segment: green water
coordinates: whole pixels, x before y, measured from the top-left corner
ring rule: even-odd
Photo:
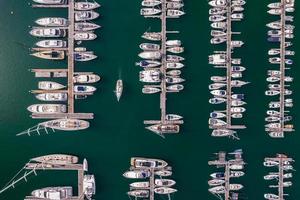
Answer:
[[[243,121],[248,128],[240,132],[241,141],[211,138],[207,123],[208,115],[215,107],[208,104],[209,93],[207,89],[211,75],[215,75],[218,71],[207,64],[207,57],[214,49],[209,43],[210,33],[207,1],[185,0],[187,15],[178,20],[170,20],[169,30],[180,30],[178,38],[182,40],[185,47],[186,67],[183,71],[183,77],[187,79],[184,92],[168,96],[168,112],[184,115],[185,123],[180,134],[169,136],[164,140],[144,129],[143,119],[159,119],[159,95],[141,95],[142,84],[138,80],[139,69],[134,66],[139,51],[138,44],[142,42],[140,35],[151,26],[153,31],[159,27],[159,21],[154,19],[145,19],[139,15],[140,0],[120,1],[101,1],[100,17],[96,22],[104,27],[100,30],[96,30],[99,38],[94,42],[87,42],[83,45],[95,51],[99,58],[95,61],[77,65],[76,71],[92,71],[102,76],[102,82],[97,84],[98,92],[86,100],[78,101],[75,109],[79,112],[95,112],[95,117],[88,130],[68,133],[58,132],[49,135],[29,137],[16,137],[15,134],[35,125],[39,121],[30,119],[26,107],[38,101],[27,91],[36,88],[37,81],[28,70],[30,68],[65,67],[65,62],[49,62],[29,56],[28,48],[32,46],[36,40],[27,33],[35,19],[44,16],[66,16],[66,10],[32,9],[26,1],[12,0],[8,1],[0,0],[0,75],[0,135],[1,165],[0,186],[5,184],[30,158],[51,153],[70,153],[89,160],[90,172],[96,175],[97,183],[96,200],[106,199],[115,200],[127,199],[128,182],[121,175],[129,166],[130,156],[139,156],[163,158],[173,166],[178,191],[173,197],[178,200],[191,199],[216,199],[207,192],[207,181],[214,168],[207,167],[207,161],[212,157],[212,153],[222,150],[230,151],[239,148],[243,148],[246,163],[246,176],[240,179],[245,187],[241,193],[248,199],[263,199],[263,193],[270,191],[262,177],[266,171],[262,165],[263,157],[274,155],[278,152],[286,153],[299,162],[300,158],[297,147],[300,138],[299,130],[282,140],[271,140],[264,131],[264,119],[269,99],[264,96],[266,71],[270,68],[267,59],[267,51],[270,47],[266,41],[266,23],[273,19],[266,14],[266,6],[269,1],[253,0],[247,2],[244,22],[234,24],[234,30],[244,32],[240,37],[247,44],[242,48],[237,50],[236,55],[241,56],[246,67],[245,80],[253,82],[242,89],[247,96],[247,111]],[[76,185],[76,174],[61,172],[42,172],[36,177],[29,178],[29,182],[18,184],[16,188],[0,195],[0,200],[21,200],[33,190],[42,187],[60,185]],[[291,73],[295,78],[293,85],[295,105],[292,114],[297,128],[300,94],[299,82],[300,70],[296,68],[300,58],[296,57]],[[120,103],[117,103],[113,92],[119,73],[124,82],[125,90]],[[287,199],[295,199],[300,193],[296,188],[300,188],[300,175],[296,172],[293,181],[293,187],[285,191],[291,194]],[[300,46],[300,42],[298,38],[293,40],[295,51]],[[299,20],[299,14],[295,12],[295,25]],[[297,161],[294,166],[298,168]]]

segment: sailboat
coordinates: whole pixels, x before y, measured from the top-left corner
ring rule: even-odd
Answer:
[[[122,95],[123,91],[123,82],[120,78],[119,80],[117,80],[115,89],[114,93],[115,92],[117,99],[117,101],[119,101]]]

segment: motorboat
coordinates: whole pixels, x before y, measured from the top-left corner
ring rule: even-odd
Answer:
[[[280,84],[268,84],[268,88],[271,90],[280,90]]]
[[[209,1],[208,4],[213,7],[225,7],[227,5],[227,1],[225,0],[211,0],[213,1]]]
[[[281,7],[280,9],[271,9],[267,11],[269,14],[274,15],[281,15],[282,11]],[[285,12],[294,12],[295,9],[291,7],[287,7],[289,8],[285,8]]]
[[[184,60],[186,60],[182,57],[177,55],[167,55],[166,58],[167,61],[170,62],[180,62]]]
[[[35,23],[41,26],[54,27],[58,27],[67,26],[68,24],[67,19],[59,17],[47,17],[45,18],[40,18],[35,21]]]
[[[40,123],[40,125],[46,127],[46,128],[50,128],[59,130],[68,131],[74,131],[87,129],[89,126],[89,122],[87,121],[76,119],[71,119],[65,118],[63,119],[57,119],[44,122]]]
[[[151,184],[147,181],[143,181],[145,182],[134,182],[130,184],[130,187],[137,189],[148,188],[150,185]]]
[[[232,48],[237,48],[241,47],[244,43],[243,41],[239,41],[235,40],[237,41],[231,41],[231,44]]]
[[[278,131],[273,131],[268,133],[271,138],[284,138],[284,132]]]
[[[142,179],[150,177],[151,173],[149,170],[135,170],[131,171],[128,171],[123,174],[123,175],[125,178],[134,179]]]
[[[82,94],[88,93],[92,93],[96,91],[96,88],[93,86],[79,85],[75,85],[74,88],[74,92],[77,93],[84,93]]]
[[[227,37],[213,37],[210,41],[211,44],[221,44],[227,41]]]
[[[224,194],[225,192],[225,186],[214,186],[216,187],[209,188],[208,191],[214,194]]]
[[[145,51],[159,51],[160,49],[160,45],[151,43],[143,43],[139,45],[140,49],[141,49]]]
[[[32,191],[31,195],[36,198],[41,199],[59,200],[62,200],[72,198],[73,194],[73,192],[72,187],[68,186],[63,186],[61,187],[48,187],[40,189],[39,189]]]
[[[160,41],[161,39],[161,33],[159,32],[145,32],[141,37],[148,40],[155,41]]]
[[[117,99],[117,101],[119,101],[122,95],[123,91],[123,82],[120,78],[119,80],[117,80],[115,88],[115,91],[114,91],[116,95]]]
[[[226,90],[214,90],[210,91],[211,94],[218,97],[226,97]]]
[[[164,170],[161,170],[153,172],[156,174],[154,175],[157,175],[161,177],[165,177],[170,176],[172,175],[172,171]]]
[[[171,194],[172,193],[177,192],[177,190],[172,188],[166,187],[156,187],[158,188],[154,188],[154,192],[157,194]]]
[[[98,3],[94,1],[95,2],[75,2],[74,6],[75,10],[86,11],[95,9],[100,7],[100,3],[99,5]]]
[[[270,122],[275,122],[280,121],[280,117],[270,116],[268,117],[267,118],[266,116],[265,121]]]
[[[98,25],[94,23],[86,22],[77,22],[76,24],[75,22],[74,29],[76,31],[92,31],[101,27],[101,26]]]
[[[184,64],[177,62],[167,62],[166,65],[167,69],[180,69],[184,67]]]
[[[139,57],[140,57],[144,59],[160,59],[161,57],[161,53],[158,51],[145,51],[141,53],[140,52]]]
[[[175,77],[167,76],[165,80],[166,80],[166,83],[170,84],[174,84],[181,83],[185,81],[185,79],[179,77]]]
[[[92,196],[96,194],[96,188],[95,179],[94,175],[84,175],[83,180],[82,188],[83,186],[83,192],[86,198],[90,200],[92,199]]]
[[[171,121],[181,120],[183,117],[179,115],[175,114],[168,114],[165,116],[166,120]]]
[[[185,5],[183,3],[179,2],[175,2],[169,1],[171,2],[167,2],[167,9],[180,9]]]
[[[74,55],[74,60],[77,61],[83,62],[85,61],[89,61],[93,60],[97,58],[97,56],[91,53],[87,52],[75,52]]]
[[[166,42],[166,46],[170,46],[168,47],[173,46],[181,46],[182,44],[181,40],[167,40]]]
[[[279,200],[280,199],[279,196],[271,193],[266,193],[265,195],[264,193],[264,198],[268,200]]]
[[[64,88],[65,88],[65,86],[59,83],[50,81],[42,81],[38,82],[38,88],[42,90],[58,90]]]
[[[233,136],[236,132],[232,130],[226,129],[215,129],[214,131],[213,129],[211,136],[216,137],[224,137]]]
[[[244,98],[244,94],[234,94],[230,96],[232,97],[231,98],[235,100],[243,100]]]
[[[267,7],[271,9],[279,9],[281,6],[282,5],[281,2],[277,2],[273,3],[269,3]]]
[[[136,62],[136,65],[144,68],[150,68],[157,67],[161,65],[161,62],[152,60],[143,60],[139,62]]]
[[[54,28],[44,28],[36,27],[38,28],[33,28],[30,32],[31,35],[37,37],[65,37],[66,35],[66,31],[64,29],[56,28],[52,27]]]
[[[184,52],[184,48],[182,47],[181,47],[175,46],[177,47],[173,47],[167,48],[167,51],[173,53],[180,54],[178,53],[183,53]]]
[[[225,98],[215,97],[210,99],[209,98],[209,103],[214,104],[220,104],[226,102],[226,99]]]
[[[156,87],[145,87],[142,89],[142,93],[145,94],[153,94],[157,93],[161,91],[161,89]]]
[[[181,84],[175,84],[173,85],[167,86],[167,92],[178,92],[184,89],[184,86]]]
[[[242,66],[232,66],[232,69],[231,67],[232,72],[242,72],[246,70],[246,68]]]
[[[212,7],[214,8],[210,8],[209,11],[209,15],[221,15],[226,13],[227,11],[228,10],[224,7]]]
[[[144,72],[143,70],[141,73],[140,71],[140,76],[139,80],[142,82],[151,83],[157,83],[161,82],[161,79],[159,75],[157,75],[149,73],[144,74],[143,72]]]
[[[269,174],[264,176],[264,180],[269,180],[278,179],[279,178],[279,174],[277,173],[269,173]]]
[[[224,179],[225,177],[225,173],[223,172],[216,172],[211,174],[210,173],[210,177],[212,177],[214,179]]]
[[[243,187],[243,185],[239,184],[230,184],[229,186],[229,190],[233,191],[237,191],[242,189]]]
[[[153,159],[137,157],[132,157],[130,162],[132,166],[134,166],[136,168],[153,168],[157,169],[164,168],[169,164],[163,160],[157,159]]]
[[[79,83],[83,84],[88,83],[95,83],[99,81],[100,81],[101,77],[100,79],[100,76],[93,74],[78,74],[80,75],[75,75],[73,79],[74,84],[75,83]]]
[[[161,187],[171,187],[175,185],[176,183],[174,180],[170,179],[155,179],[154,181],[156,186]]]
[[[227,115],[221,112],[213,111],[215,112],[211,112],[210,115],[211,118],[216,118],[217,119],[221,118],[225,118],[226,116]]]
[[[223,83],[213,83],[209,85],[209,89],[212,90],[218,90],[219,89],[227,86],[227,84]]]
[[[222,54],[224,53],[220,54],[214,54],[209,56],[209,64],[220,65],[225,65],[226,63],[226,54]]]
[[[31,161],[47,164],[54,164],[61,165],[72,164],[76,164],[78,162],[78,158],[77,156],[62,154],[51,154],[49,155],[48,155],[32,158]]]
[[[76,11],[74,12],[75,18],[75,20],[76,22],[81,21],[87,21],[95,19],[99,17],[99,13],[98,13],[94,11]]]
[[[232,7],[232,11],[233,13],[236,12],[243,12],[244,10],[245,9],[241,6],[238,6],[236,5]]]
[[[222,15],[212,15],[209,17],[209,21],[214,22],[220,22],[226,20],[226,17]]]
[[[37,113],[50,114],[65,113],[67,110],[66,106],[62,104],[35,104],[28,107],[27,110],[33,113]]]
[[[237,178],[245,175],[246,174],[242,171],[231,171],[230,173],[230,177],[233,178]]]
[[[140,11],[140,13],[141,15],[146,16],[156,15],[162,12],[161,11],[160,9],[152,8],[142,8]]]
[[[94,40],[98,37],[97,36],[95,33],[91,32],[75,32],[74,36],[74,40],[79,41]]]
[[[172,18],[176,18],[181,16],[185,14],[186,13],[180,10],[174,9],[168,9],[167,12],[167,16]]]
[[[178,76],[182,73],[181,72],[180,70],[169,70],[171,71],[167,71],[166,74],[170,76]]]
[[[225,22],[213,22],[212,24],[211,22],[211,27],[217,29],[226,29],[227,25],[227,23]]]
[[[161,1],[157,0],[143,0],[141,4],[142,6],[149,7],[153,7],[157,6],[161,4]]]
[[[130,196],[133,196],[139,198],[147,198],[149,195],[149,190],[133,190],[126,193]]]
[[[246,4],[246,1],[242,0],[232,0],[232,4],[233,8],[235,6],[242,6]]]
[[[225,180],[221,179],[212,179],[208,181],[208,185],[211,186],[219,186],[224,184],[225,182]]]
[[[216,82],[225,82],[227,80],[226,76],[213,76],[209,79],[211,79],[211,81]]]
[[[227,33],[223,31],[219,30],[211,30],[211,36],[214,37],[226,37],[227,35]]]
[[[49,50],[51,51],[43,51],[32,53],[31,55],[39,58],[53,60],[63,60],[65,57],[65,52],[63,51],[53,51]]]
[[[246,104],[246,102],[239,100],[232,100],[231,103],[232,106],[241,106]]]
[[[268,115],[273,116],[279,116],[280,114],[280,112],[278,111],[272,110],[268,110],[267,113]]]
[[[67,42],[62,40],[43,40],[38,42],[37,41],[36,46],[46,48],[63,48],[67,46]]]
[[[233,113],[232,112],[231,117],[234,118],[238,119],[243,118],[243,114],[241,113]]]
[[[156,125],[152,125],[145,128],[155,133],[160,134],[177,133],[179,133],[180,128],[179,125],[173,124],[154,124]]]
[[[224,121],[219,119],[211,118],[209,118],[209,123],[208,121],[209,125],[210,125],[214,127],[221,127],[226,125],[228,124]]]
[[[232,87],[241,87],[247,84],[249,84],[249,82],[247,82],[239,80],[232,80],[231,83]]]
[[[232,164],[234,165],[230,165],[229,168],[232,170],[242,170],[244,167],[244,165],[240,164]]]
[[[265,167],[272,167],[280,165],[279,164],[279,162],[270,160],[266,160],[268,161],[264,161],[263,164]]]
[[[49,5],[54,4],[59,4],[57,5],[61,4],[64,4],[65,2],[65,0],[32,0],[36,3]]]
[[[243,13],[234,13],[231,15],[231,19],[234,20],[235,20],[239,21],[243,19],[244,17]]]
[[[231,110],[232,113],[241,113],[246,111],[246,109],[242,107],[232,107]]]
[[[35,96],[38,100],[45,101],[67,101],[68,95],[67,97],[67,93],[63,92],[55,93],[48,92],[50,93],[46,93],[36,94]]]

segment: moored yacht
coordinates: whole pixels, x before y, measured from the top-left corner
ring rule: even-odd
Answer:
[[[43,127],[51,128],[59,130],[68,131],[73,131],[87,129],[89,126],[89,122],[87,121],[76,119],[71,119],[66,118],[62,119],[57,119],[40,123],[40,125],[45,126]]]
[[[37,41],[36,46],[46,48],[63,48],[67,46],[67,42],[62,40],[42,40],[38,42]]]
[[[58,17],[48,17],[44,18],[40,18],[35,21],[35,23],[41,26],[58,27],[62,26],[66,26],[68,25],[67,23],[67,19]]]
[[[74,12],[75,16],[75,21],[86,21],[95,19],[99,17],[99,13],[98,13],[94,11],[76,11]]]
[[[90,10],[92,10],[100,7],[100,3],[99,5],[96,1],[92,2],[75,2],[74,6],[75,10],[85,11]]]
[[[39,113],[50,114],[61,113],[65,113],[66,111],[67,110],[65,105],[61,104],[35,104],[28,107],[27,110],[33,113]]]
[[[50,93],[46,93],[36,94],[36,98],[39,100],[44,101],[66,101],[67,99],[67,93],[63,92],[55,93],[48,92]]]

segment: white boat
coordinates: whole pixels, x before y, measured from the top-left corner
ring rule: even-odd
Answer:
[[[43,4],[48,4],[46,5],[53,4],[63,4],[66,2],[63,0],[32,0],[36,3]]]
[[[167,51],[173,53],[180,54],[178,53],[183,53],[184,52],[184,48],[182,47],[181,47],[175,46],[177,47],[173,47],[167,48]]]
[[[145,32],[141,37],[148,40],[155,41],[160,41],[161,39],[161,33],[159,32]]]
[[[178,92],[184,89],[184,86],[181,84],[175,84],[173,85],[167,86],[167,92]]]
[[[161,170],[153,172],[156,173],[154,174],[162,177],[172,176],[170,175],[172,175],[172,171],[164,170]]]
[[[169,164],[163,160],[159,159],[144,158],[140,157],[132,157],[130,161],[131,165],[136,168],[153,168],[157,169],[164,168]]]
[[[226,102],[226,99],[224,98],[219,97],[215,97],[210,99],[209,98],[209,103],[214,104],[220,104]]]
[[[91,52],[74,52],[74,60],[77,61],[82,62],[89,61],[93,60],[97,58],[98,57]]]
[[[167,46],[181,46],[182,44],[181,40],[167,40],[166,43]]]
[[[146,182],[134,182],[130,184],[130,187],[139,189],[140,188],[148,188],[150,185],[148,181],[144,181]]]
[[[268,5],[268,8],[272,9],[276,9],[277,7],[277,9],[281,7],[282,3],[281,5],[281,2],[277,2],[273,3],[269,3]]]
[[[220,22],[226,20],[226,17],[222,15],[213,15],[209,16],[209,21],[214,22]]]
[[[244,94],[234,94],[230,96],[232,97],[231,98],[235,100],[243,100],[244,98]]]
[[[100,81],[101,77],[100,79],[100,76],[93,74],[78,74],[80,75],[75,75],[73,79],[74,83],[83,83],[81,84],[90,83],[95,83],[99,81]]]
[[[126,193],[130,196],[133,196],[139,198],[145,198],[149,197],[149,190],[133,190]]]
[[[225,182],[225,180],[219,179],[211,179],[213,180],[209,180],[208,183],[209,186],[216,186],[223,185]]]
[[[241,106],[246,104],[246,102],[239,100],[232,100],[231,103],[232,106]]]
[[[74,36],[74,40],[79,41],[94,40],[98,37],[97,36],[95,33],[91,32],[75,32]]]
[[[231,112],[236,113],[241,113],[246,111],[246,109],[242,107],[233,107],[232,109],[231,107]]]
[[[81,93],[83,94],[88,93],[92,93],[96,91],[96,88],[94,86],[80,85],[75,85],[74,88],[74,92],[77,93]]]
[[[43,40],[38,42],[37,41],[36,46],[40,47],[51,48],[62,48],[67,46],[67,42],[62,40]]]
[[[74,30],[77,31],[92,31],[101,27],[101,26],[98,25],[94,23],[86,22],[77,22],[76,24],[75,22]]]
[[[100,3],[99,5],[96,1],[92,2],[75,2],[74,6],[75,10],[85,11],[90,10],[92,10],[100,7]]]
[[[279,196],[271,193],[266,193],[265,195],[264,193],[264,198],[268,200],[279,200]]]
[[[235,113],[231,114],[231,117],[234,118],[238,119],[243,118],[243,114],[241,113]]]
[[[234,165],[230,165],[229,168],[232,170],[242,170],[244,167],[244,165],[236,164],[232,164]]]
[[[74,13],[75,17],[75,21],[87,21],[95,19],[99,17],[99,13],[98,13],[94,11],[75,11]]]
[[[168,114],[165,116],[166,120],[171,121],[181,120],[183,117],[179,115],[175,114]]]
[[[225,192],[225,186],[217,186],[213,187],[207,190],[210,192],[214,194],[224,194]]]
[[[54,51],[48,50],[50,51],[41,51],[30,54],[31,55],[39,58],[53,60],[63,60],[65,57],[65,52],[63,51]]]
[[[181,83],[185,81],[185,79],[179,77],[175,77],[167,76],[166,79],[166,83],[170,84],[174,84]]]
[[[214,84],[210,84],[209,87],[210,90],[217,90],[227,86],[227,84],[223,83],[212,83]]]
[[[161,53],[158,51],[145,51],[141,53],[140,52],[139,57],[140,57],[144,59],[160,59],[161,57]]]
[[[68,25],[67,20],[67,19],[59,17],[47,17],[45,18],[40,18],[35,21],[35,23],[41,26],[57,27],[66,26]]]
[[[209,125],[210,125],[214,127],[221,127],[226,125],[228,124],[224,121],[219,119],[211,118],[209,118],[209,123],[208,121]]]
[[[177,55],[167,55],[166,58],[168,62],[179,62],[184,60],[186,59],[182,57]]]
[[[95,179],[94,175],[84,175],[83,180],[83,185],[82,183],[83,191],[83,192],[87,199],[91,200],[92,199],[91,197],[96,194],[96,190]]]
[[[52,154],[48,155],[32,158],[31,161],[39,162],[39,163],[56,164],[61,165],[72,164],[76,164],[78,161],[78,157],[72,155],[60,154]]]
[[[119,101],[122,95],[123,91],[123,82],[120,78],[119,81],[118,79],[115,87],[115,91],[114,91],[116,95],[117,99],[117,101]]]
[[[246,174],[242,171],[231,171],[230,173],[230,177],[233,178],[237,178],[245,175]]]
[[[225,118],[226,116],[227,115],[221,112],[213,111],[215,112],[211,112],[210,115],[211,118],[216,118],[217,119],[221,118]]]
[[[35,190],[31,192],[31,195],[36,198],[41,199],[58,200],[62,200],[72,198],[73,194],[73,192],[72,187],[68,186],[63,186],[61,187],[48,187],[40,189]]]
[[[66,105],[60,104],[35,104],[28,107],[27,110],[33,113],[41,113],[48,114],[65,113],[67,110]]]
[[[49,121],[44,122],[39,124],[40,125],[49,128],[66,131],[74,131],[86,129],[89,127],[89,122],[87,121],[76,119],[69,119],[65,118],[63,119],[57,119]]]
[[[46,93],[36,94],[35,96],[38,100],[45,101],[66,101],[68,96],[67,93],[63,92],[55,93],[48,92],[50,93]]]
[[[272,167],[280,165],[279,164],[279,162],[270,160],[263,162],[263,165],[266,167]]]
[[[211,22],[211,27],[217,29],[225,29],[227,26],[226,22],[213,22],[212,24]]]
[[[232,7],[232,12],[243,12],[244,10],[245,9],[241,6],[236,6],[238,5]]]
[[[277,173],[273,173],[271,174],[272,173],[269,174],[264,176],[264,180],[269,180],[278,179],[279,178],[279,174]]]
[[[218,97],[226,97],[226,93],[227,95],[226,90],[213,90],[209,92],[211,93],[211,94]]]
[[[155,188],[154,191],[156,194],[170,194],[176,192],[177,192],[177,190],[172,188],[166,187],[157,187],[159,188]]]
[[[216,137],[226,137],[234,135],[236,132],[232,130],[226,129],[215,129],[214,131],[213,129],[211,136]]]
[[[266,116],[265,121],[270,122],[275,122],[280,121],[280,117],[270,116],[268,117],[267,118]]]
[[[159,51],[160,49],[160,45],[151,43],[143,43],[139,45],[140,49],[141,49],[145,51]]]
[[[246,70],[246,68],[242,66],[232,66],[232,72],[242,72]]]
[[[142,89],[142,93],[145,94],[154,94],[159,92],[162,90],[160,88],[152,87],[145,87]]]
[[[229,186],[229,190],[233,191],[237,191],[242,189],[243,187],[243,185],[239,184],[230,184]]]
[[[157,0],[143,0],[141,4],[142,6],[149,7],[153,7],[157,6],[161,4],[161,1]]]
[[[136,62],[136,65],[144,68],[150,68],[157,67],[162,64],[160,63],[162,62],[151,60],[143,60],[139,62]]]
[[[83,163],[83,169],[86,173],[88,170],[88,164],[87,159],[84,158]]]
[[[234,20],[238,20],[238,21],[243,19],[244,17],[243,13],[234,13],[231,15],[231,19]]]
[[[36,27],[38,28],[33,28],[30,32],[30,34],[36,37],[65,37],[66,35],[66,31],[62,29],[53,27],[54,28],[40,28]]]
[[[180,69],[184,67],[184,64],[177,62],[167,62],[166,65],[167,69]]]
[[[131,171],[128,171],[123,174],[123,175],[125,178],[134,179],[142,179],[150,177],[151,173],[149,170],[135,170]]]
[[[211,0],[213,1],[209,1],[208,3],[210,6],[217,7],[225,7],[227,5],[227,1],[225,0]]]
[[[167,12],[167,16],[172,18],[172,17],[176,18],[181,16],[185,14],[186,13],[180,10],[174,9],[168,9]]]
[[[268,115],[275,116],[279,116],[280,114],[280,112],[278,111],[272,110],[268,110],[267,113]]]
[[[166,74],[170,76],[178,76],[182,73],[181,72],[180,70],[169,70],[171,71],[167,71]]]
[[[241,87],[247,84],[249,84],[249,82],[247,82],[239,80],[232,80],[231,83],[232,87]]]
[[[242,41],[234,40],[236,41],[231,41],[231,44],[232,48],[238,48],[242,46],[243,46],[244,42]]]
[[[160,124],[155,124],[157,125],[152,125],[145,128],[157,134],[162,134],[175,133],[179,133],[180,127],[179,125],[173,124],[166,124],[168,125]]]
[[[45,90],[58,90],[64,88],[65,88],[65,86],[59,83],[50,81],[39,81],[38,84],[38,89]]]
[[[140,10],[140,14],[144,16],[148,16],[155,15],[161,13],[161,10],[160,9],[152,8],[143,8]]]
[[[227,80],[226,76],[213,76],[209,79],[211,79],[211,81],[218,82],[222,82]]]
[[[228,10],[224,7],[212,7],[214,8],[210,8],[209,11],[209,15],[221,15],[226,13],[227,11]]]
[[[213,37],[210,41],[211,44],[221,44],[227,41],[227,37],[222,36],[220,37]]]
[[[171,1],[169,2],[167,2],[167,9],[179,9],[183,7],[185,5],[181,2],[183,1],[174,2],[173,0],[173,2]]]
[[[175,185],[177,183],[173,180],[169,179],[155,179],[155,185],[159,187],[171,187]]]
[[[246,4],[246,1],[242,0],[232,0],[232,6],[241,6]]]

